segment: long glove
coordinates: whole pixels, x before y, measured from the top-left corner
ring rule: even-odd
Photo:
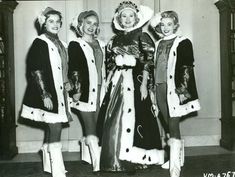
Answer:
[[[44,107],[48,109],[48,110],[52,110],[53,108],[53,104],[51,98],[52,97],[50,93],[46,91],[45,81],[43,76],[43,72],[39,70],[35,71],[34,72],[33,70],[32,75],[37,86],[41,96],[42,100],[44,104]]]
[[[190,79],[190,73],[192,69],[192,67],[190,66],[184,66],[181,68],[180,77],[180,82],[179,86],[175,90],[178,95],[181,96],[181,102],[182,102],[186,100],[191,98],[191,96],[189,92],[188,91],[188,83]]]
[[[73,85],[73,89],[72,94],[74,101],[78,101],[80,99],[81,93],[81,89],[80,91],[81,85],[79,79],[79,75],[78,71],[73,71],[71,76],[71,80]]]
[[[33,70],[32,75],[37,86],[39,90],[42,100],[46,98],[50,98],[52,97],[50,93],[48,92],[47,92],[45,84],[44,75],[43,77],[43,72],[39,70],[35,71],[34,72]]]

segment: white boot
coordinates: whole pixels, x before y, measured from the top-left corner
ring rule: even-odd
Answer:
[[[49,146],[49,151],[51,159],[52,175],[52,177],[66,177],[65,173],[68,172],[65,169],[62,153],[61,148],[62,150],[62,144],[60,142],[56,142],[54,143],[50,143]]]
[[[169,160],[167,161],[162,165],[161,164],[161,168],[165,169],[169,169],[170,164]]]
[[[80,150],[81,160],[86,162],[90,164],[93,164],[91,162],[91,158],[89,150],[89,148],[86,144],[86,142],[85,144],[86,139],[84,136],[80,141]]]
[[[98,138],[96,136],[92,135],[88,135],[86,139],[86,143],[89,147],[90,152],[92,161],[93,171],[93,172],[97,172],[100,171],[100,149],[98,143]]]
[[[48,144],[46,143],[45,142],[41,148],[42,154],[43,168],[43,170],[46,172],[51,173],[51,164],[50,155],[48,149]]]
[[[180,152],[181,150],[180,155],[180,162],[182,168],[184,165],[185,158],[184,147],[184,140],[181,140],[181,145]],[[170,164],[169,159],[168,161],[164,163],[161,167],[164,169],[169,169]]]
[[[180,155],[180,159],[181,167],[184,166],[185,157],[184,144],[184,140],[181,140],[181,144]]]
[[[179,139],[171,138],[170,141],[170,177],[180,177],[181,165],[180,159],[181,149],[181,141]]]

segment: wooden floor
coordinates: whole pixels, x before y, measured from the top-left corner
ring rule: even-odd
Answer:
[[[186,148],[186,157],[185,164],[181,172],[181,177],[235,177],[235,152],[228,151],[219,147],[195,147],[191,148]],[[42,168],[40,156],[37,154],[20,154],[10,161],[0,161],[0,177],[49,177],[50,175],[42,172]],[[83,163],[79,159],[79,153],[75,152],[65,152],[63,154],[65,161],[65,165],[68,172],[66,177],[93,177],[96,176],[92,173],[91,166]],[[152,166],[151,168],[144,170],[138,170],[135,174],[131,176],[135,177],[169,177],[168,170],[161,169],[161,166]],[[126,177],[130,175],[123,173],[101,173],[100,177],[101,176],[108,177]]]

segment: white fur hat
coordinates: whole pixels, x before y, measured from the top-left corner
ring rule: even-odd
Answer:
[[[46,18],[46,14],[52,11],[58,12],[60,15],[60,12],[50,7],[47,7],[42,10],[41,11],[39,15],[38,14],[37,19],[40,25],[41,28],[42,26],[45,22]]]
[[[154,28],[158,25],[159,25],[160,21],[161,23],[161,17],[162,19],[161,13],[156,13],[152,18],[150,21],[150,25],[153,29]]]

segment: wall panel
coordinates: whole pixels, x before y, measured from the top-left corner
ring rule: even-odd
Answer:
[[[187,119],[182,122],[181,127],[183,137],[185,137],[187,146],[219,145],[220,132],[220,84],[219,51],[219,33],[218,29],[219,23],[218,11],[212,1],[198,0],[132,0],[137,4],[147,5],[157,12],[160,10],[174,10],[178,12],[180,20],[181,31],[184,35],[192,40],[194,46],[196,79],[197,79],[198,89],[202,110],[198,112],[198,115]],[[96,10],[102,20],[100,26],[101,32],[99,37],[106,42],[114,35],[111,26],[111,22],[115,9],[122,0],[77,0],[75,1],[20,1],[15,11],[14,16],[15,65],[16,105],[16,117],[19,117],[26,85],[25,72],[25,61],[28,50],[33,40],[37,34],[33,24],[36,17],[42,8],[50,6],[62,12],[63,17],[63,26],[60,34],[60,38],[68,43],[76,36],[70,31],[69,26],[74,16],[84,10]],[[17,143],[19,148],[19,152],[37,152],[41,146],[43,135],[43,130],[17,122]],[[78,141],[82,136],[82,131],[80,123],[76,115],[73,115],[74,121],[70,123],[69,127],[63,129],[62,139],[65,151],[79,151]]]

